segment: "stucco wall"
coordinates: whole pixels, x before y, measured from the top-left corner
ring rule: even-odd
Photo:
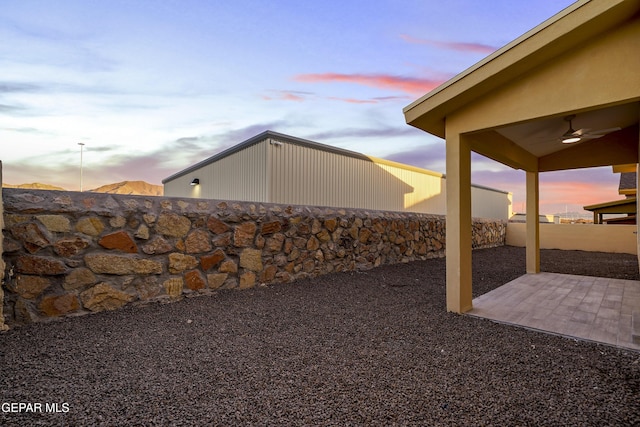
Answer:
[[[372,268],[376,266],[444,256],[445,224],[442,216],[374,211],[235,202],[215,200],[130,196],[90,193],[5,189],[5,259],[9,273],[6,283],[5,309],[9,323],[16,324],[119,308],[127,304],[177,300],[188,294],[207,293],[222,289],[239,289],[294,280],[339,271]],[[504,245],[507,222],[478,220],[474,224],[474,248]]]
[[[637,227],[633,225],[576,224],[540,224],[540,248],[547,249],[580,250],[587,251],[637,254],[636,233]],[[524,247],[526,244],[526,224],[509,222],[507,226],[506,245]]]

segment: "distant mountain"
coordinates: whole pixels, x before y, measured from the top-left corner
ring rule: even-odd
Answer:
[[[133,195],[163,196],[163,185],[158,185],[150,184],[144,181],[124,181],[117,183],[104,185],[95,189],[87,190],[91,192],[106,193],[116,194]]]
[[[14,188],[29,189],[33,189],[50,190],[67,191],[64,188],[47,184],[37,183],[20,184],[16,185],[9,184],[3,183],[2,186],[4,188]]]
[[[163,185],[158,185],[150,184],[144,181],[125,181],[117,183],[104,185],[100,187],[86,191],[90,192],[105,193],[131,195],[162,196],[163,194]],[[40,183],[23,184],[15,185],[3,183],[2,188],[11,188],[34,189],[68,191],[64,188]]]

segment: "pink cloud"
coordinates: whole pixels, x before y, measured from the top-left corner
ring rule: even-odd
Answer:
[[[376,104],[380,101],[372,100],[366,100],[351,98],[330,97],[327,98],[327,99],[340,101],[349,103],[358,104]]]
[[[274,95],[262,95],[261,98],[266,101],[277,100],[291,101],[298,102],[302,102],[306,100],[305,96],[311,94],[307,92],[287,91],[272,91]]]
[[[496,47],[477,43],[453,42],[448,42],[417,38],[403,34],[399,36],[408,43],[428,45],[451,50],[484,54],[489,54],[498,49]]]
[[[295,81],[312,83],[335,82],[352,83],[385,89],[400,90],[407,93],[414,94],[422,94],[432,90],[444,82],[445,80],[441,80],[422,78],[407,77],[383,74],[352,74],[330,73],[318,73],[316,74],[302,74],[294,77]]]

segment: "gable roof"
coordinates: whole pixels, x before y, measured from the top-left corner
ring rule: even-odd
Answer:
[[[403,112],[407,123],[445,139],[445,119],[448,115],[481,97],[561,54],[579,46],[591,38],[633,18],[640,10],[640,0],[580,0],[565,9],[513,41],[404,108]]]
[[[345,156],[380,164],[384,164],[435,176],[444,177],[444,174],[417,167],[366,155],[361,153],[344,149],[276,132],[267,130],[259,134],[246,140],[191,166],[176,173],[162,180],[163,184],[184,175],[225,158],[256,144],[263,142],[270,139],[275,141],[292,144],[331,153],[338,155]],[[490,189],[494,191],[502,191],[500,190]]]
[[[172,175],[162,180],[163,184],[169,181],[184,175],[225,158],[249,147],[262,142],[268,139],[273,139],[279,141],[302,146],[341,155],[370,161],[371,159],[363,154],[356,152],[335,147],[288,135],[283,134],[269,130],[267,130],[259,134],[229,148]]]

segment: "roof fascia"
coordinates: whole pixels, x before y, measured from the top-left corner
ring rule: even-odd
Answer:
[[[451,113],[528,71],[598,34],[635,14],[640,8],[640,0],[580,0],[555,15],[474,65],[412,103],[403,109],[406,122],[441,138],[445,138],[445,118]]]

